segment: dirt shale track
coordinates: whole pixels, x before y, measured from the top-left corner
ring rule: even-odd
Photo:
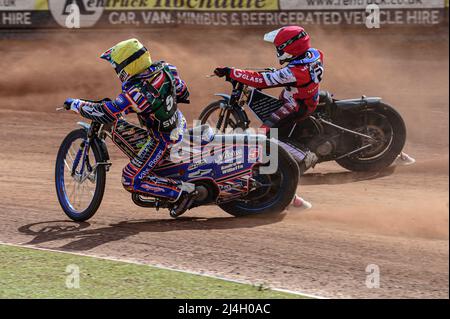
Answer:
[[[124,258],[251,281],[331,297],[448,297],[448,195],[447,191],[448,173],[440,175],[449,159],[439,160],[437,155],[424,162],[421,157],[416,167],[399,167],[374,175],[354,174],[330,165],[303,178],[303,195],[314,203],[314,207],[306,211],[300,211],[292,207],[279,217],[261,218],[232,218],[214,207],[195,209],[179,220],[170,220],[165,213],[137,207],[131,203],[129,194],[120,187],[120,171],[125,162],[121,155],[112,151],[113,168],[108,177],[106,194],[98,214],[88,223],[69,223],[58,206],[53,184],[54,161],[58,146],[66,133],[74,127],[77,119],[74,115],[52,114],[37,112],[0,111],[0,137],[3,142],[0,152],[0,241],[99,255]],[[368,264],[378,264],[381,274],[381,286],[377,289],[369,289],[365,286],[366,268]]]
[[[448,167],[448,30],[414,30],[402,32],[385,30],[352,32],[309,28],[314,45],[326,52],[326,76],[322,87],[331,91],[339,98],[357,97],[361,94],[381,96],[396,107],[405,119],[408,130],[407,152],[417,159],[416,165],[390,168],[377,174],[358,174],[346,171],[334,164],[322,164],[302,178],[298,191],[315,206],[306,212],[292,207],[277,218],[233,218],[214,206],[194,209],[178,220],[171,220],[166,213],[134,206],[128,193],[121,188],[120,173],[127,160],[109,143],[113,166],[108,176],[105,197],[97,215],[88,223],[71,223],[60,210],[54,188],[54,166],[57,150],[65,135],[76,127],[77,116],[53,111],[67,97],[101,98],[115,96],[119,87],[110,65],[97,59],[100,53],[115,43],[134,35],[151,47],[156,59],[164,58],[177,66],[191,88],[193,104],[181,108],[191,122],[216,92],[229,92],[229,86],[222,81],[205,77],[215,65],[258,67],[275,64],[273,47],[262,42],[262,30],[247,31],[197,30],[178,29],[169,36],[165,32],[83,33],[66,35],[29,33],[22,39],[0,39],[0,68],[3,72],[0,83],[0,241],[96,255],[110,256],[246,280],[327,297],[390,298],[423,297],[427,298],[448,297],[449,262]],[[380,271],[380,288],[366,288],[366,266],[376,264]]]

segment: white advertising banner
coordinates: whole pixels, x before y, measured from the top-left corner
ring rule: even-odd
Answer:
[[[382,9],[414,9],[437,8],[445,8],[445,0],[280,0],[280,10],[343,10],[364,9],[369,5],[376,4]]]
[[[379,25],[436,25],[448,22],[448,2],[444,0],[0,0],[0,29],[53,28],[148,28],[156,26],[169,26],[182,25],[222,27],[273,27],[287,25],[340,25],[367,26],[367,21],[377,12]]]
[[[35,1],[33,0],[0,0],[0,11],[22,11],[35,10]]]

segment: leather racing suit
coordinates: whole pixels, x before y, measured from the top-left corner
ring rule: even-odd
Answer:
[[[122,112],[132,111],[136,112],[149,131],[149,137],[138,153],[123,170],[122,179],[122,184],[127,191],[141,193],[145,195],[166,198],[172,201],[177,200],[181,194],[180,183],[171,179],[163,178],[151,172],[164,157],[172,145],[181,141],[183,132],[186,128],[186,121],[181,111],[177,109],[177,101],[187,101],[189,94],[186,84],[178,75],[176,67],[164,62],[157,62],[143,72],[125,81],[122,85],[122,93],[118,95],[114,101],[106,100],[95,102],[84,100],[77,100],[79,104],[78,109],[82,116],[100,123],[105,124],[117,121],[119,116]]]
[[[321,81],[324,70],[323,63],[323,53],[317,49],[311,48],[305,54],[290,61],[285,67],[273,71],[261,72],[257,72],[248,70],[234,69],[230,72],[230,78],[255,88],[286,87],[281,93],[280,98],[285,104],[270,116],[262,126],[268,128],[281,126],[283,122],[294,117],[298,120],[302,120],[309,116],[316,109],[319,99],[319,84]]]

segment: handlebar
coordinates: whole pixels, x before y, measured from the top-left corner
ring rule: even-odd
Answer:
[[[244,68],[245,70],[249,70],[259,72],[272,72],[277,70],[278,69],[271,67],[267,67],[269,68]]]
[[[70,106],[66,105],[62,105],[64,106],[60,106],[56,107],[56,111],[69,110],[70,110]]]

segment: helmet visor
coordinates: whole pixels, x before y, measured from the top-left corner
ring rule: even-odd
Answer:
[[[113,51],[113,48],[111,48],[109,49],[103,53],[102,54],[100,57],[100,58],[105,60],[111,63],[114,61],[112,61],[112,57],[111,55]]]
[[[265,34],[264,37],[264,41],[272,43],[274,43],[274,41],[276,37],[281,30],[283,28],[278,28],[280,29],[277,29]]]

